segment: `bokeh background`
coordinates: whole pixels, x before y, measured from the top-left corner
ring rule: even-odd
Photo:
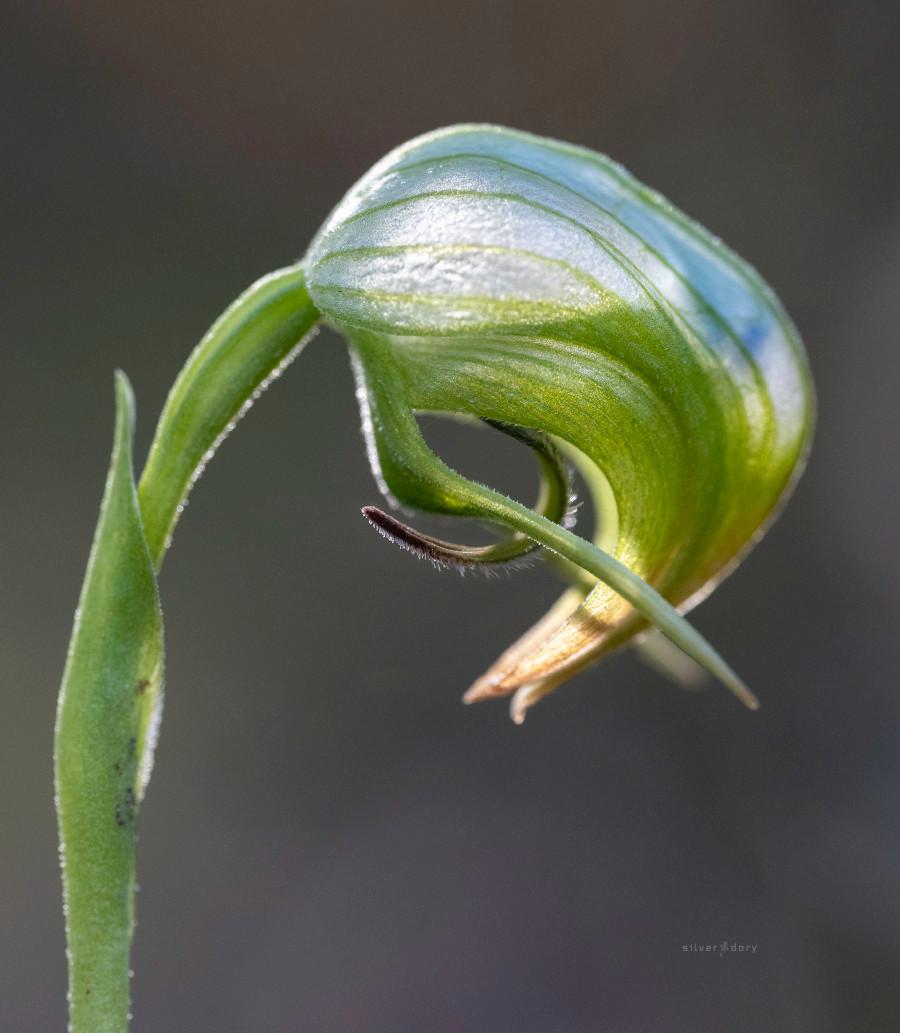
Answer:
[[[460,693],[555,597],[557,583],[543,567],[491,581],[439,573],[384,543],[358,513],[377,496],[364,457],[345,349],[324,332],[240,425],[195,490],[162,577],[168,656],[166,709],[153,783],[141,817],[133,1030],[277,1033],[649,1033],[884,1033],[900,1028],[898,377],[900,249],[897,4],[891,0],[629,0],[398,2],[7,0],[0,55],[3,228],[2,579],[0,777],[0,1031],[14,1033],[65,1029],[65,972],[51,777],[51,740],[56,692],[104,479],[113,426],[112,368],[126,369],[138,395],[138,453],[143,456],[168,386],[206,325],[253,279],[296,258],[341,193],[389,148],[421,131],[462,120],[489,120],[588,145],[612,155],[748,257],[779,292],[807,342],[821,403],[813,460],[791,504],[760,547],[693,617],[764,701],[754,716],[721,690],[684,694],[625,654],[578,678],[514,728],[501,705],[462,708]],[[531,459],[495,435],[431,426],[430,438],[462,471],[531,498]],[[755,954],[693,954],[685,945],[728,942],[756,946]]]

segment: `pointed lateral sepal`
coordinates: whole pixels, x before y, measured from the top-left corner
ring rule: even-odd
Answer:
[[[161,702],[163,659],[162,620],[153,568],[137,502],[132,467],[133,394],[124,373],[116,374],[116,417],[115,440],[103,501],[76,617],[58,704],[55,744],[56,799],[60,832],[69,963],[70,1016],[72,1033],[122,1033],[129,1024],[129,956],[132,937],[135,866],[135,826],[139,805],[149,774]]]

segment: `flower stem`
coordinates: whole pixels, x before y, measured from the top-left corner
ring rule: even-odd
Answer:
[[[149,776],[162,702],[163,638],[156,575],[189,490],[222,440],[259,394],[299,352],[320,316],[307,295],[302,270],[293,266],[259,280],[220,317],[193,352],[174,385],[161,416],[139,488],[135,488],[132,465],[133,395],[124,374],[118,374],[115,443],[101,512],[76,617],[58,704],[54,757],[69,966],[70,1030],[74,1033],[128,1033],[130,952],[134,923],[135,829],[140,802]]]

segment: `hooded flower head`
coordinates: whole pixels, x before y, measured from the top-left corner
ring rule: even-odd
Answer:
[[[582,473],[598,515],[595,546],[616,559],[682,613],[704,598],[761,536],[801,470],[812,430],[813,394],[807,360],[795,329],[776,298],[754,270],[716,239],[609,159],[592,151],[493,126],[463,125],[427,134],[390,153],[353,187],[321,228],[303,261],[314,306],[351,341],[374,474],[392,502],[439,512],[496,519],[423,445],[410,415],[417,409],[463,414],[530,429],[558,444]],[[512,647],[470,690],[467,699],[515,693],[515,715],[561,681],[647,630],[647,618],[611,586],[571,567],[575,582],[541,622]],[[379,528],[408,544],[417,537],[386,516]]]

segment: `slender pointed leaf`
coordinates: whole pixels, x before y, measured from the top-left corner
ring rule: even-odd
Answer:
[[[70,1015],[74,1033],[118,1033],[127,1028],[129,1008],[129,956],[132,937],[136,823],[141,798],[149,773],[162,696],[163,650],[162,621],[153,566],[142,526],[132,471],[133,395],[125,375],[116,376],[116,423],[114,447],[97,529],[79,604],[59,701],[55,742],[55,769],[70,969]]]

